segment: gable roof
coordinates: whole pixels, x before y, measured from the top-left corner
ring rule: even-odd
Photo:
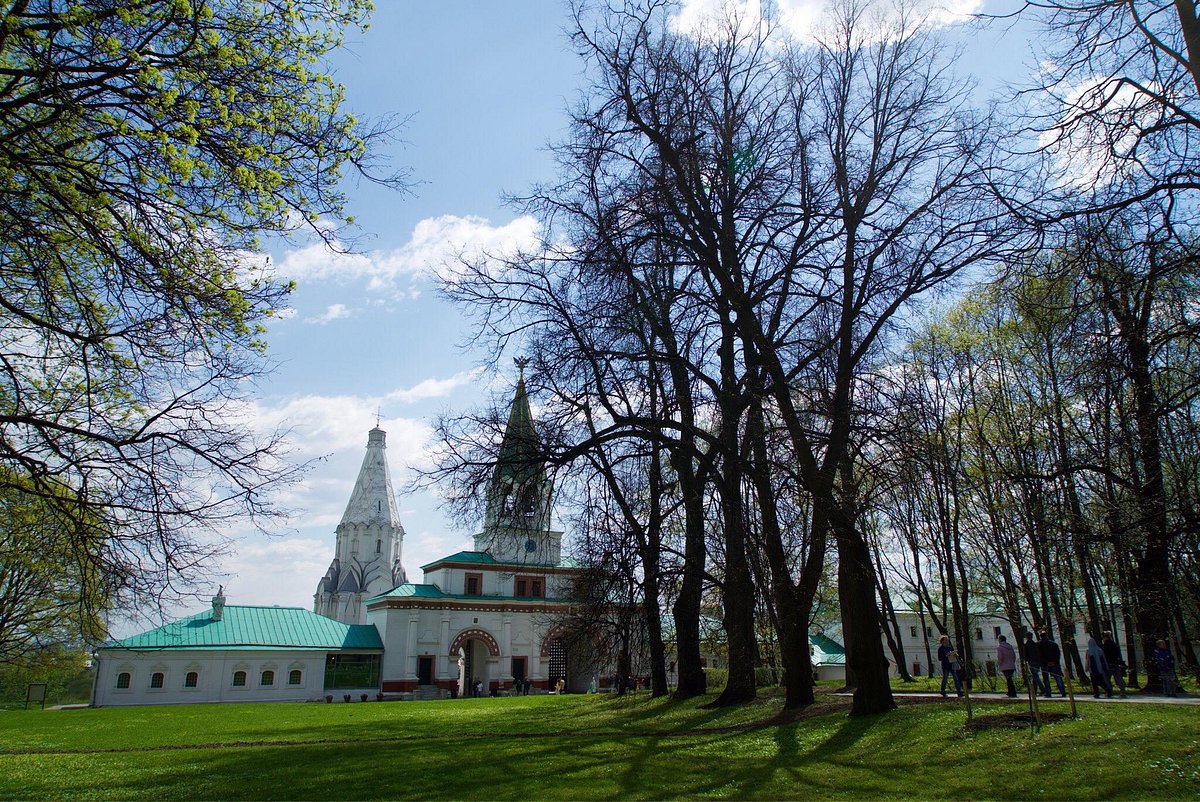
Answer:
[[[221,621],[213,621],[211,609],[114,643],[107,644],[100,649],[154,650],[163,649],[246,649],[267,650],[300,649],[382,651],[383,645],[375,625],[348,625],[301,608],[248,606],[225,606]]]
[[[495,602],[533,602],[552,605],[573,603],[569,599],[525,596],[518,596],[451,594],[443,591],[436,585],[407,583],[398,586],[389,591],[366,599],[367,604],[380,600],[390,598],[419,598],[464,601],[472,603]]]
[[[808,637],[813,653],[813,663],[817,665],[845,665],[845,650],[843,646],[825,635],[811,632]]]
[[[447,564],[474,565],[504,567],[514,567],[522,569],[574,568],[581,567],[580,563],[571,557],[563,556],[557,564],[536,562],[501,562],[494,558],[488,551],[461,551],[456,553],[433,561],[420,567],[423,572],[440,565]]]

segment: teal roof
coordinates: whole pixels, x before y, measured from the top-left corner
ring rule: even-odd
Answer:
[[[500,565],[491,554],[487,552],[473,551],[461,551],[452,555],[441,558],[421,567],[422,571],[430,566],[445,562],[454,562],[487,565]]]
[[[450,594],[443,591],[436,585],[407,583],[398,586],[387,592],[368,599],[367,603],[386,598],[430,598],[476,602],[484,601],[494,602],[531,601],[554,604],[567,604],[569,600],[556,598],[485,595]]]
[[[572,568],[580,568],[580,563],[575,559],[568,557],[562,557],[557,565],[546,563],[503,563],[495,559],[490,553],[483,551],[462,551],[439,559],[420,567],[422,571],[439,564],[446,563],[455,563],[494,566],[518,566],[524,568],[545,568],[549,567]]]
[[[388,598],[444,598],[448,595],[441,591],[436,585],[407,583],[400,585],[385,593],[377,595],[371,599]]]
[[[254,649],[383,650],[383,645],[375,625],[348,625],[300,608],[281,607],[225,606],[221,621],[214,621],[209,610],[102,647],[106,649]]]
[[[820,634],[810,633],[809,638],[810,645],[813,649],[814,663],[826,665],[845,665],[845,652],[844,647],[826,636]]]

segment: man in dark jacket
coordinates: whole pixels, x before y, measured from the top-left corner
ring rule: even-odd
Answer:
[[[1102,636],[1101,648],[1106,659],[1111,678],[1119,689],[1120,698],[1126,698],[1127,694],[1124,676],[1127,666],[1123,659],[1119,645],[1114,639],[1111,632],[1105,631]]]
[[[1049,633],[1044,631],[1041,635],[1041,640],[1038,644],[1041,654],[1043,681],[1046,696],[1051,696],[1049,677],[1054,677],[1061,696],[1066,696],[1061,665],[1061,650],[1057,643],[1051,639]]]
[[[1021,656],[1028,666],[1028,672],[1036,692],[1044,696],[1049,695],[1049,688],[1048,679],[1044,681],[1041,675],[1042,660],[1040,647],[1032,632],[1027,632],[1021,652]]]

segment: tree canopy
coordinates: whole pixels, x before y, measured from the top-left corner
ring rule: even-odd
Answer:
[[[271,514],[268,488],[297,474],[279,459],[278,435],[253,433],[243,420],[245,394],[265,367],[264,321],[282,307],[290,289],[256,251],[259,235],[307,226],[320,234],[347,220],[339,180],[347,166],[395,187],[404,177],[371,172],[371,146],[389,133],[388,123],[368,128],[347,110],[343,90],[321,66],[348,26],[364,26],[370,4],[364,0],[103,0],[92,2],[14,0],[4,3],[0,30],[0,465],[0,488],[35,495],[68,518],[92,517],[108,531],[105,549],[72,543],[73,559],[92,562],[111,584],[109,603],[156,598],[164,591],[185,591],[207,557],[220,548],[220,537],[203,533],[233,516]]]

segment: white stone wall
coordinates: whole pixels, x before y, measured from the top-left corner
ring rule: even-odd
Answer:
[[[512,660],[514,656],[526,658],[526,676],[534,681],[547,679],[547,669],[540,655],[543,640],[551,623],[545,611],[485,610],[406,607],[369,610],[367,620],[383,633],[384,647],[382,681],[416,682],[417,676],[417,657],[429,655],[434,658],[434,680],[444,682],[455,681],[458,677],[457,655],[452,655],[450,649],[460,634],[472,630],[482,630],[494,639],[500,651],[499,657],[478,651],[474,669],[477,677],[487,683],[495,680],[506,687],[513,681]]]
[[[100,650],[92,704],[96,706],[318,700],[324,697],[325,652],[293,650],[164,650],[140,652],[121,650]],[[360,693],[377,694],[378,688],[329,691],[340,701],[343,693],[350,693],[357,700]],[[185,687],[187,674],[194,671],[197,675],[196,688]],[[236,671],[246,672],[246,685],[233,685]],[[118,688],[118,678],[123,673],[129,673],[129,688]],[[273,671],[273,683],[265,686],[261,683],[263,671]],[[163,674],[162,688],[150,687],[155,673]],[[300,670],[300,684],[289,684],[290,672]]]

